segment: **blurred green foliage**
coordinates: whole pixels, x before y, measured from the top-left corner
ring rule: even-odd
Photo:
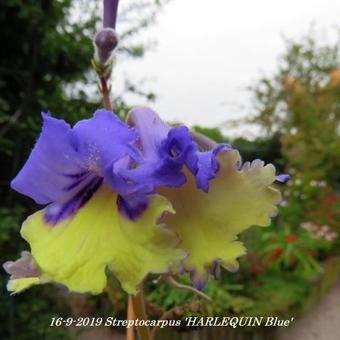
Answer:
[[[300,41],[287,41],[287,51],[282,57],[278,70],[273,77],[261,79],[257,85],[253,87],[254,94],[256,115],[253,121],[259,123],[268,134],[280,133],[282,146],[282,152],[288,163],[287,170],[293,169],[294,173],[303,176],[310,176],[313,180],[323,179],[333,186],[339,184],[340,178],[340,135],[339,131],[340,121],[340,58],[339,41],[326,45],[319,42],[316,33],[311,31],[309,35]]]
[[[2,260],[17,257],[19,249],[27,249],[25,242],[20,237],[19,228],[26,215],[34,209],[34,203],[9,190],[9,183],[23,163],[33,145],[40,128],[40,112],[44,110],[62,114],[68,112],[84,114],[88,109],[76,101],[67,98],[63,90],[63,85],[83,78],[89,66],[88,61],[92,53],[91,40],[83,33],[84,29],[94,29],[94,19],[83,23],[70,26],[65,19],[71,5],[71,1],[31,1],[23,3],[19,0],[10,0],[0,4],[0,27],[3,44],[0,50],[0,127],[1,177],[0,195],[2,203],[0,225],[0,248]],[[47,331],[50,317],[60,311],[53,296],[53,291],[44,289],[34,289],[26,294],[10,298],[5,290],[6,275],[1,271],[1,284],[2,288],[0,317],[1,321],[0,336],[3,339],[15,338],[28,339],[38,336],[43,337]],[[38,314],[40,318],[31,318],[32,314]],[[58,338],[57,332],[50,338]]]

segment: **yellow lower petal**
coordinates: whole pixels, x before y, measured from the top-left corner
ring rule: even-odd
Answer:
[[[41,283],[40,279],[37,277],[29,277],[27,278],[22,278],[14,279],[10,279],[7,285],[7,290],[11,292],[13,293],[11,294],[16,294],[21,292],[25,290],[34,285],[37,285]]]
[[[95,294],[102,292],[106,285],[105,269],[109,266],[120,281],[124,289],[131,294],[137,292],[138,285],[149,272],[154,272],[158,273],[167,271],[171,264],[183,258],[183,252],[176,248],[178,241],[177,236],[163,226],[157,224],[158,217],[165,211],[173,211],[171,205],[167,199],[157,195],[150,198],[150,203],[148,207],[137,220],[132,221],[119,214],[117,207],[117,195],[105,186],[101,186],[88,202],[73,216],[60,222],[54,226],[47,225],[43,219],[43,211],[38,212],[28,218],[22,228],[22,236],[30,243],[32,255],[39,266],[44,276],[50,280],[66,285],[70,290],[78,292],[91,292]]]
[[[161,190],[161,194],[168,198],[172,203],[176,212],[175,215],[166,215],[162,221],[175,230],[182,241],[181,247],[189,252],[189,255],[183,262],[186,269],[192,271],[195,282],[205,281],[213,261],[218,260],[227,268],[237,268],[236,258],[244,254],[246,250],[241,243],[236,241],[237,236],[240,232],[253,225],[264,226],[270,224],[270,217],[277,213],[276,205],[279,201],[281,196],[279,191],[269,186],[275,181],[275,168],[271,165],[264,166],[260,161],[254,162],[250,167],[244,166],[242,170],[237,170],[237,165],[240,161],[240,156],[236,150],[219,153],[218,159],[220,164],[220,168],[215,178],[209,182],[210,189],[208,194],[196,189],[194,178],[190,173],[186,173],[188,181],[183,187],[174,189],[165,188]]]

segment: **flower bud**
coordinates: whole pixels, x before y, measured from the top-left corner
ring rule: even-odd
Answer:
[[[104,28],[97,33],[95,37],[94,42],[96,49],[96,59],[103,65],[105,65],[110,58],[114,49],[115,49],[118,43],[118,38],[114,30],[110,28]]]

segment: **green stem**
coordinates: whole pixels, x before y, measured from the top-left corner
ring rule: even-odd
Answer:
[[[145,310],[144,298],[142,293],[138,293],[140,294],[130,296],[133,304],[133,308],[136,319],[147,321],[147,318]],[[151,340],[151,337],[150,332],[148,326],[147,327],[144,323],[143,327],[142,325],[137,326],[138,331],[140,340]]]

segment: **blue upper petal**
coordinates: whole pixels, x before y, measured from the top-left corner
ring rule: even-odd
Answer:
[[[135,127],[130,128],[109,111],[103,110],[96,111],[92,118],[80,121],[72,128],[65,121],[56,119],[47,114],[43,114],[43,126],[41,134],[26,163],[11,184],[14,189],[32,198],[39,204],[50,204],[45,210],[45,220],[53,224],[77,211],[103,182],[119,194],[118,205],[122,213],[132,219],[139,215],[147,206],[149,194],[156,192],[159,186],[178,187],[186,183],[186,177],[183,171],[185,167],[195,176],[197,187],[207,192],[209,188],[208,182],[213,178],[218,170],[217,154],[226,145],[216,145],[210,151],[201,152],[185,126],[171,127],[164,122],[152,110],[139,108],[130,112],[128,122]]]
[[[130,179],[135,183],[147,183],[154,188],[161,186],[178,187],[184,184],[186,180],[183,170],[184,165],[196,178],[197,187],[208,192],[208,181],[214,177],[218,168],[218,163],[216,159],[217,153],[227,146],[223,144],[216,145],[211,151],[203,152],[199,151],[198,145],[194,141],[187,127],[183,126],[174,127],[172,128],[162,121],[156,113],[149,109],[145,108],[136,108],[129,113],[128,119],[128,123],[134,126],[138,134],[139,146],[143,155],[143,159],[136,168],[127,170],[122,172],[126,178]]]
[[[89,169],[97,173],[102,176],[102,170],[111,165],[128,154],[134,158],[138,158],[138,152],[136,148],[132,147],[132,142],[136,140],[136,135],[135,131],[131,129],[110,111],[104,110],[97,110],[94,114],[92,118],[80,121],[75,125],[73,129],[78,138],[77,152],[81,154]]]
[[[30,155],[26,163],[11,183],[11,187],[15,190],[30,197],[40,204],[46,204],[51,202],[63,200],[66,196],[70,196],[75,184],[79,182],[87,175],[84,162],[77,151],[77,138],[70,126],[64,121],[53,118],[47,114],[42,113],[43,125],[41,134]]]
[[[32,198],[39,204],[46,204],[51,203],[45,210],[45,217],[47,221],[53,223],[72,214],[88,200],[101,183],[108,168],[113,169],[115,163],[126,157],[137,160],[140,152],[132,145],[136,138],[136,133],[125,124],[120,121],[111,111],[100,110],[94,113],[93,118],[80,121],[72,128],[63,120],[56,119],[47,114],[43,113],[43,124],[42,131],[26,163],[11,183],[13,189]],[[121,190],[125,192],[123,184]]]

